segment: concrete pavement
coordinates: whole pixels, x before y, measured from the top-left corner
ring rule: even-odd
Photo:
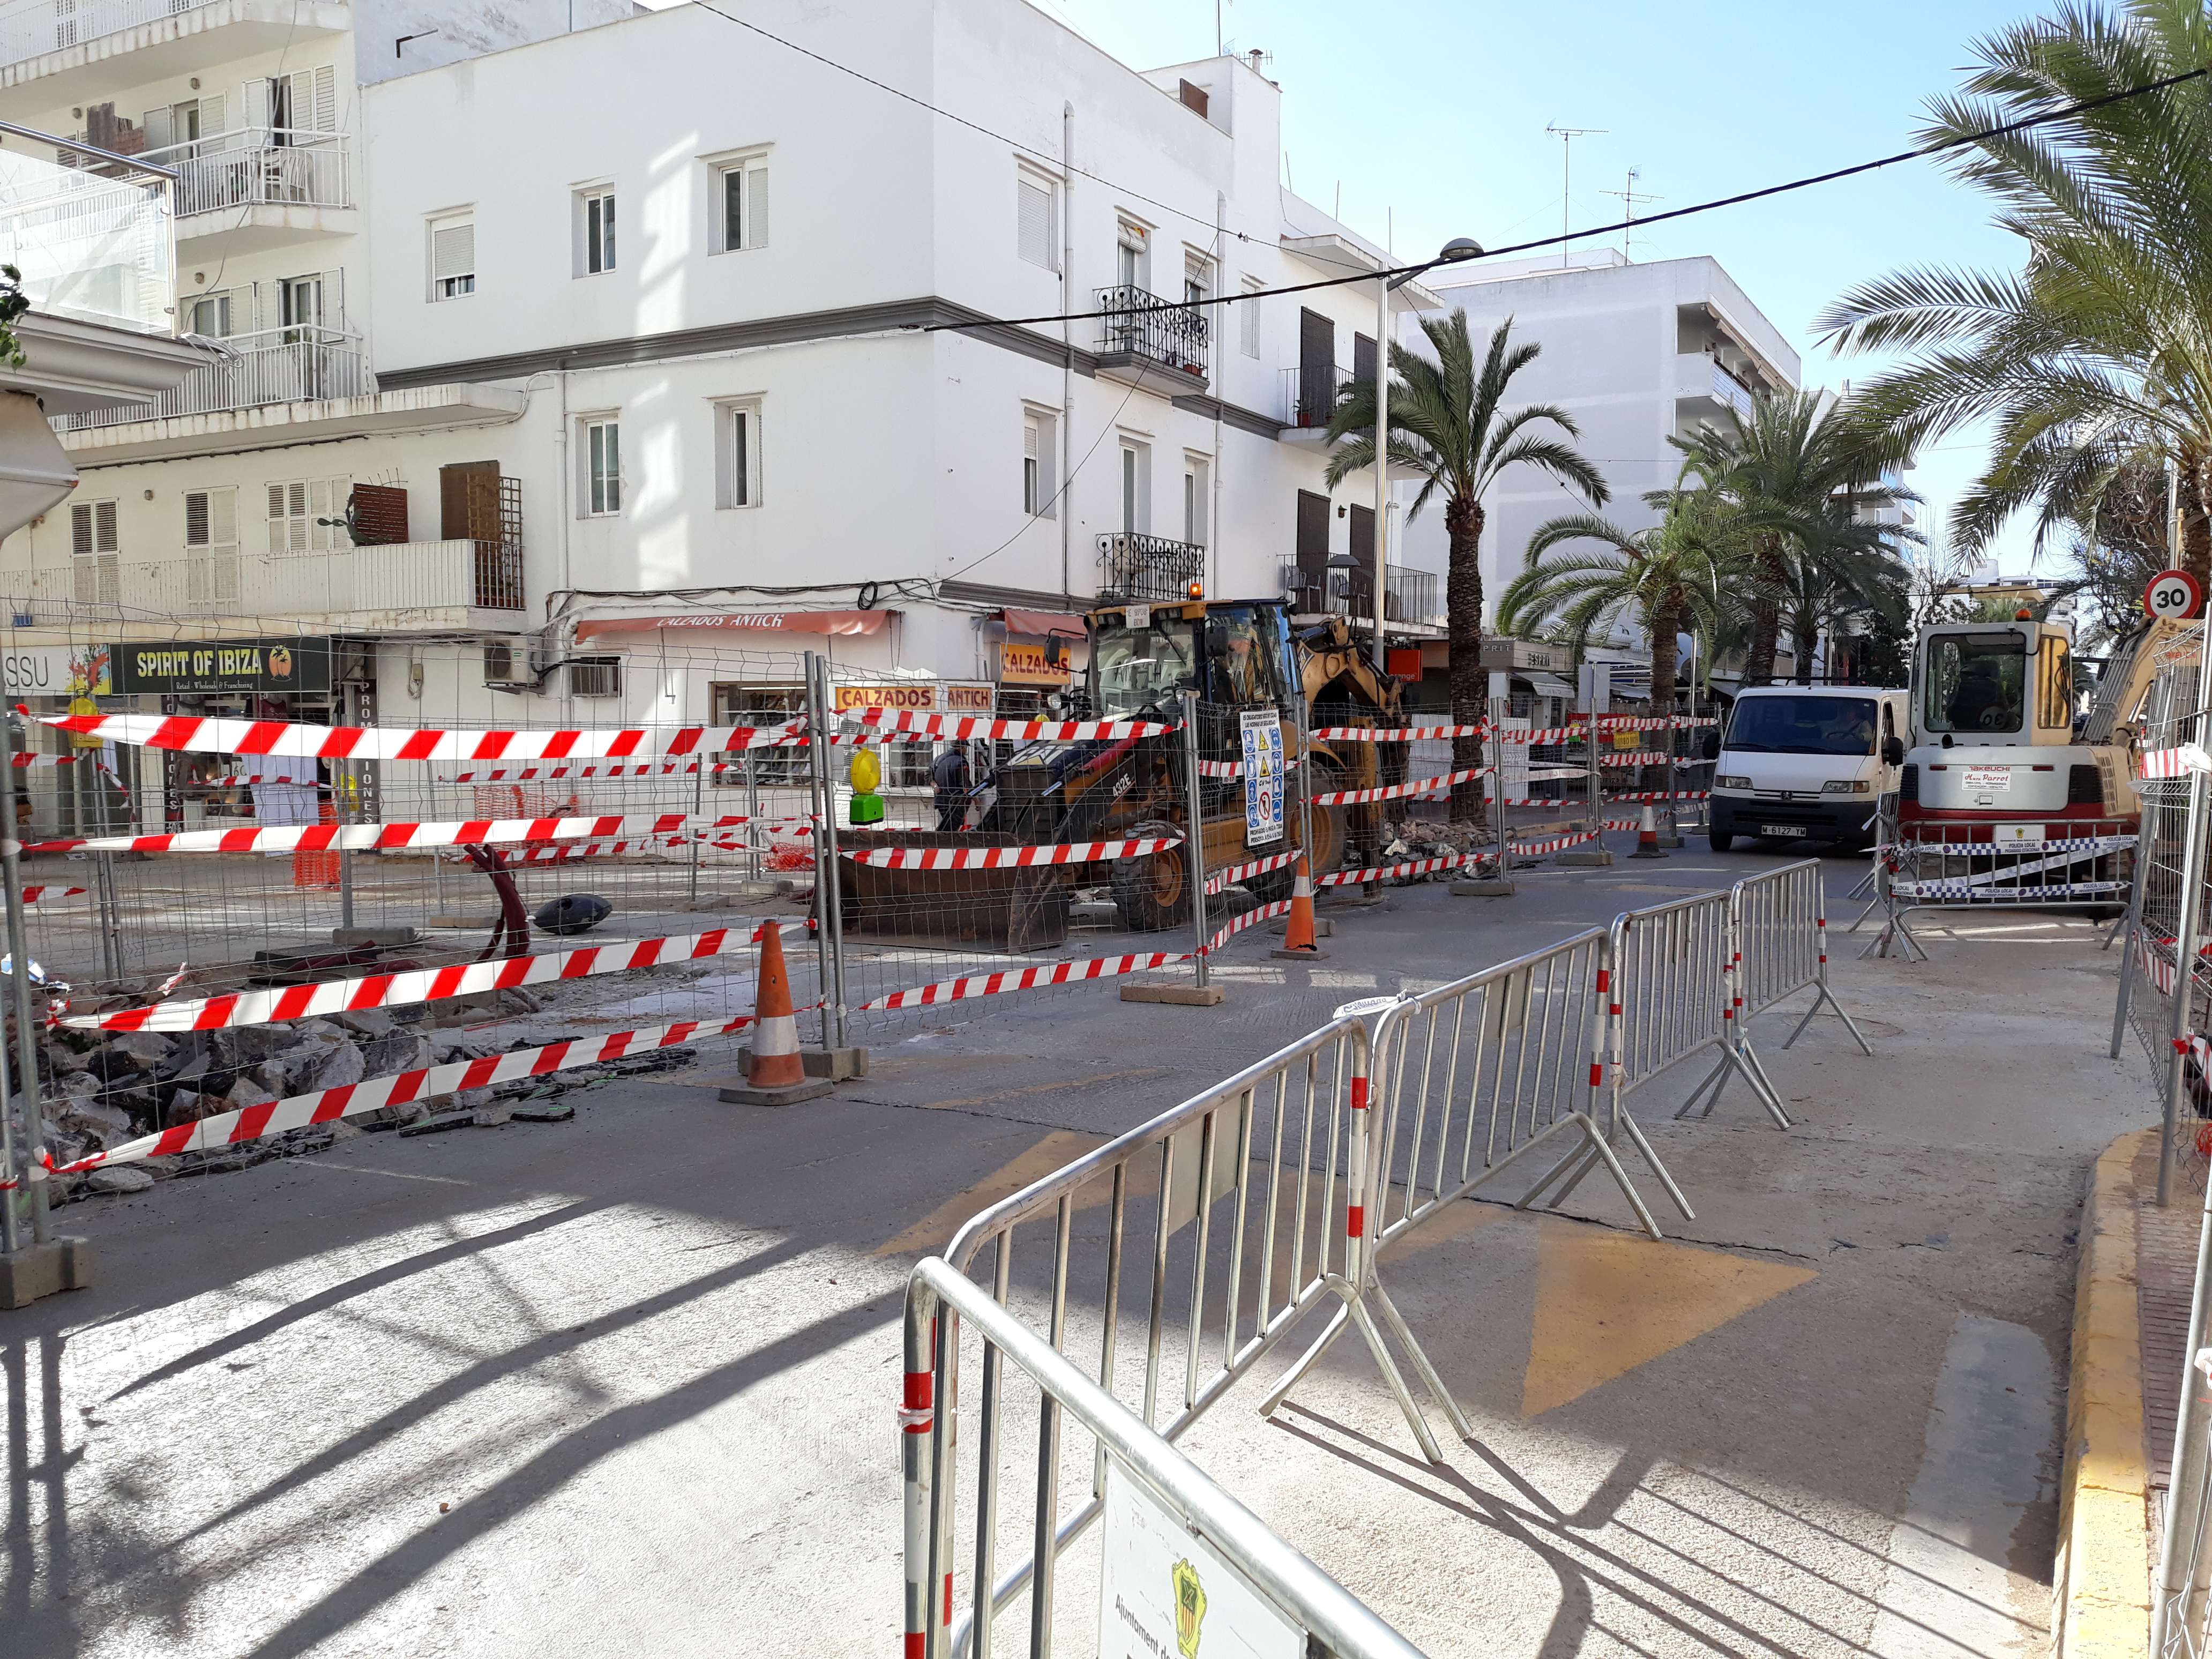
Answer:
[[[100,1287],[7,1316],[8,1486],[0,1624],[33,1655],[504,1655],[584,1640],[617,1652],[884,1654],[896,1638],[900,1520],[894,1434],[899,1297],[908,1262],[987,1201],[1309,1030],[1348,998],[1447,979],[1650,902],[1779,861],[1690,848],[1665,862],[1534,875],[1506,902],[1410,888],[1340,926],[1326,964],[1272,963],[1257,938],[1217,969],[1230,1000],[1218,1010],[1127,1006],[1101,988],[937,1009],[888,1033],[869,1079],[790,1112],[719,1105],[695,1073],[600,1085],[571,1124],[349,1140],[329,1152],[65,1211],[104,1252]],[[2046,1620],[2075,1217],[2095,1152],[2150,1109],[2136,1060],[2103,1059],[2113,966],[2084,923],[1978,913],[1970,929],[1923,928],[1930,963],[1863,963],[1838,938],[1837,987],[1880,1051],[1863,1060],[1830,1021],[1780,1054],[1785,1014],[1760,1022],[1769,1067],[1802,1123],[1778,1132],[1739,1085],[1703,1124],[1666,1115],[1702,1069],[1685,1065],[1637,1106],[1699,1215],[1659,1246],[1604,1226],[1480,1206],[1385,1259],[1392,1290],[1476,1425],[1476,1441],[1426,1466],[1364,1358],[1341,1344],[1270,1425],[1233,1396],[1184,1442],[1206,1468],[1432,1654],[2000,1653],[2035,1651]],[[1069,1652],[1088,1651],[1085,1543],[1072,1557],[1060,1613]],[[1589,1182],[1570,1208],[1616,1224],[1626,1207]],[[1858,875],[1863,861],[1830,862],[1831,910]]]

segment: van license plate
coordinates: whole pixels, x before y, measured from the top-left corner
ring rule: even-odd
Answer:
[[[1804,837],[1808,832],[1806,827],[1802,825],[1762,825],[1762,835],[1771,837]]]

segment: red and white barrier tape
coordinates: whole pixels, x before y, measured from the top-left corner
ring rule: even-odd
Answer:
[[[1669,800],[1705,800],[1712,798],[1710,791],[1650,792],[1607,793],[1602,797],[1607,802],[1620,804],[1651,802],[1656,803]]]
[[[1170,723],[1146,721],[1018,721],[907,710],[871,709],[845,715],[876,731],[927,734],[951,740],[983,739],[1014,741],[1083,741],[1158,735],[1178,728]]]
[[[1316,887],[1355,885],[1398,876],[1430,872],[1463,866],[1478,854],[1461,854],[1399,863],[1365,870],[1338,872],[1316,878]]]
[[[532,767],[460,772],[436,781],[453,784],[489,783],[547,780],[689,775],[702,770],[701,761],[675,763],[613,763],[600,765]],[[706,770],[714,773],[742,769],[738,763],[714,762],[706,763]]]
[[[1510,849],[1511,854],[1518,856],[1539,856],[1599,839],[1601,832],[1595,830],[1585,830],[1536,842],[1513,843]]]
[[[1235,865],[1208,875],[1205,890],[1209,896],[1218,894],[1228,886],[1262,873],[1293,864],[1300,854],[1295,850],[1266,856]]]
[[[745,948],[748,940],[742,929],[722,927],[692,935],[619,942],[559,951],[172,1001],[106,1013],[64,1016],[64,1026],[112,1032],[205,1030],[248,1026],[367,1009],[404,1006],[480,993],[648,969],[662,963],[698,960]]]
[[[2191,743],[2175,748],[2142,752],[2138,758],[2138,777],[2147,780],[2171,779],[2184,777],[2193,772],[2212,772],[2212,757],[2201,745]]]
[[[64,887],[42,884],[25,886],[21,891],[21,901],[27,905],[46,900],[57,899],[83,894],[89,890],[82,887]]]
[[[750,1014],[719,1022],[687,1021],[611,1034],[599,1038],[567,1041],[480,1059],[453,1062],[292,1097],[177,1126],[58,1167],[42,1152],[42,1159],[50,1173],[65,1176],[102,1165],[232,1146],[291,1129],[326,1122],[381,1108],[601,1063],[731,1034],[756,1023]]]
[[[1319,805],[1364,803],[1440,793],[1458,784],[1480,777],[1491,769],[1486,767],[1477,767],[1386,786],[1317,793],[1311,797],[1311,804]]]
[[[1313,739],[1327,741],[1345,740],[1383,743],[1397,743],[1448,738],[1487,737],[1489,729],[1486,724],[1479,723],[1472,725],[1444,725],[1391,728],[1366,728],[1346,726],[1318,728],[1309,734]]]
[[[1072,982],[1114,977],[1189,960],[1188,953],[1151,953],[1079,960],[1008,972],[971,975],[886,994],[860,1005],[856,1012],[928,1006]]]
[[[385,850],[434,847],[593,840],[623,836],[690,834],[745,823],[745,817],[667,814],[653,817],[600,816],[416,823],[403,822],[349,825],[324,824],[173,832],[150,836],[59,839],[27,845],[25,852],[92,851],[166,853]]]
[[[1601,768],[1621,768],[1635,766],[1662,766],[1674,757],[1662,751],[1610,751],[1601,750],[1599,753],[1599,763]]]
[[[1243,763],[1236,761],[1221,762],[1201,760],[1197,763],[1201,776],[1231,779],[1242,776],[1243,772]]]
[[[689,836],[672,836],[618,841],[520,848],[503,853],[503,862],[509,866],[538,863],[558,863],[586,857],[617,855],[628,852],[670,851],[697,846],[707,848],[741,852],[752,850],[746,842]],[[793,832],[803,836],[811,835],[810,830]]]
[[[1214,933],[1204,949],[1207,954],[1217,951],[1232,938],[1250,927],[1271,919],[1288,913],[1295,901],[1289,897],[1256,908],[1242,915]]]
[[[1013,867],[1104,861],[1150,855],[1165,848],[1182,845],[1182,836],[1077,843],[981,848],[878,848],[859,851],[843,851],[843,856],[858,863],[877,867],[933,870]]]
[[[654,726],[637,728],[462,730],[328,726],[265,720],[148,714],[33,715],[33,719],[60,730],[162,750],[241,755],[277,755],[359,760],[471,760],[605,759],[726,751],[773,746],[794,726]]]
[[[11,764],[17,768],[27,768],[68,765],[88,759],[97,762],[101,758],[100,751],[89,750],[77,754],[52,754],[25,751],[15,753],[12,757]]]

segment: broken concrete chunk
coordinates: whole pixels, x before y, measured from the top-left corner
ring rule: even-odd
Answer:
[[[338,1012],[329,1017],[332,1023],[359,1035],[374,1038],[385,1036],[393,1031],[394,1023],[390,1014],[380,1009],[362,1009]]]
[[[85,1187],[90,1191],[112,1194],[126,1194],[146,1190],[155,1185],[155,1177],[147,1171],[131,1165],[95,1167],[83,1176]]]

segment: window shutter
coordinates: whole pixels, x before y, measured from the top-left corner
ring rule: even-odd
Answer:
[[[225,131],[227,100],[223,95],[218,94],[211,97],[204,97],[199,100],[200,130],[202,137],[210,137]]]
[[[757,167],[749,170],[746,176],[747,200],[745,246],[749,248],[763,247],[768,245],[769,216],[769,173],[766,167]]]
[[[271,82],[264,79],[256,79],[246,82],[241,88],[241,105],[244,119],[243,125],[248,128],[266,129],[270,124],[271,105]]]
[[[331,545],[331,529],[321,521],[334,515],[331,509],[332,491],[331,480],[317,479],[309,483],[309,538],[312,546],[317,549],[325,549]]]
[[[210,507],[208,493],[203,491],[187,492],[185,497],[185,544],[191,547],[203,547],[210,544]]]
[[[474,227],[471,220],[455,222],[434,228],[432,234],[433,277],[435,281],[474,274]]]
[[[93,553],[93,518],[91,503],[73,504],[71,512],[72,555],[85,556]]]
[[[141,118],[146,150],[156,150],[166,149],[176,142],[173,113],[169,106],[146,112]]]
[[[732,504],[740,507],[750,504],[750,410],[738,410],[732,411]]]
[[[1039,429],[1037,422],[1033,419],[1024,421],[1024,459],[1034,461],[1039,459]]]
[[[234,547],[238,540],[235,487],[226,487],[202,492],[205,502],[206,537],[207,544],[216,547]]]
[[[313,71],[313,130],[319,132],[336,132],[337,129],[335,105],[335,84],[333,66],[326,65]]]
[[[118,505],[113,500],[94,503],[95,550],[101,553],[112,553],[118,548],[117,514]]]
[[[1024,261],[1050,269],[1055,265],[1053,249],[1054,232],[1052,192],[1047,186],[1024,177],[1018,182],[1019,255]]]

